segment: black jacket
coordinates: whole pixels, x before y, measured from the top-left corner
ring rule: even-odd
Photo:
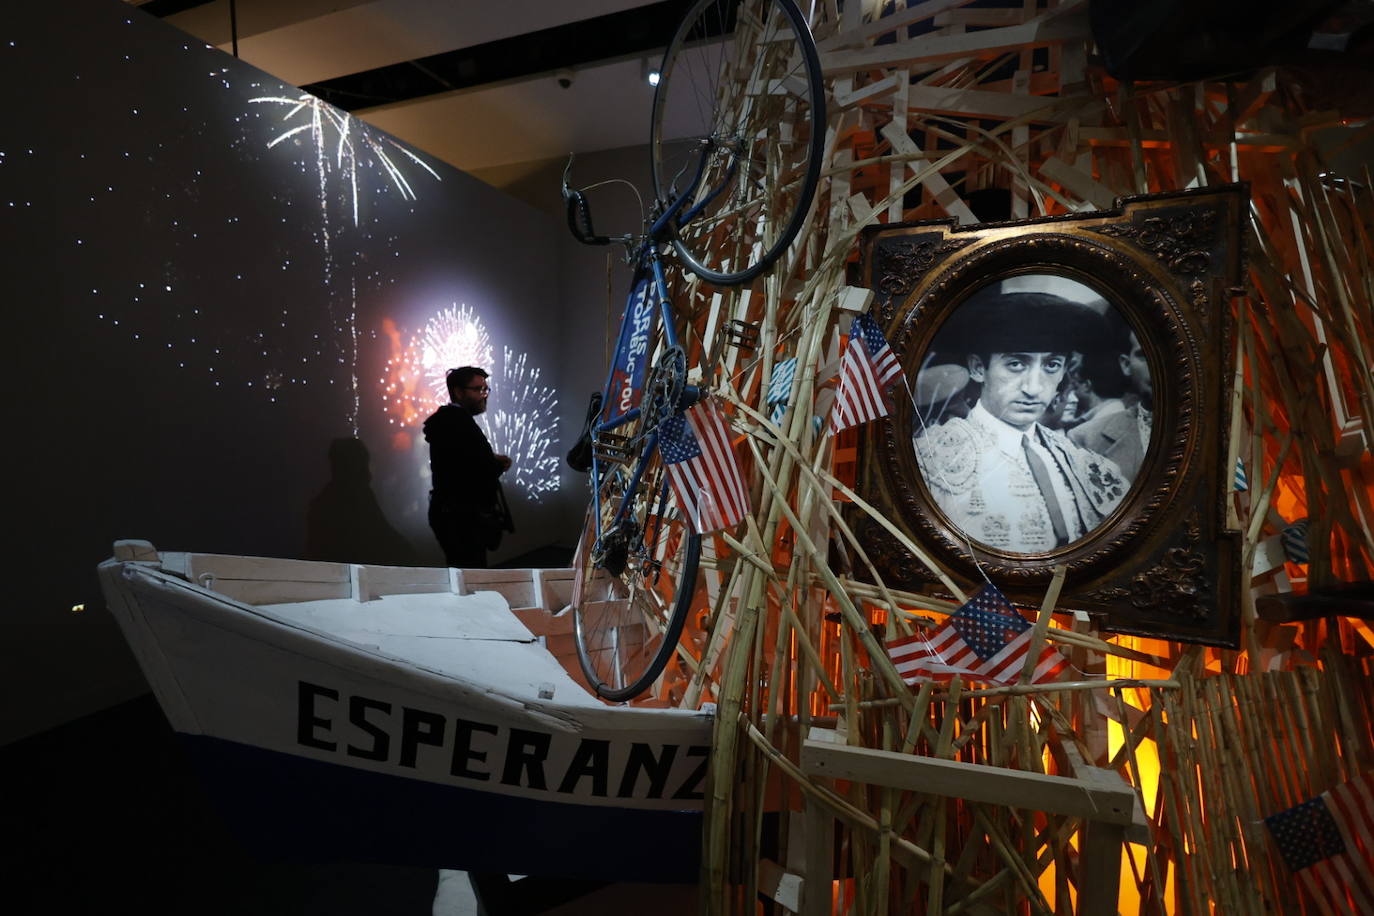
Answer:
[[[429,443],[433,501],[451,510],[466,511],[481,511],[494,506],[502,467],[485,435],[469,411],[455,404],[443,405],[425,420],[423,427],[425,439]]]

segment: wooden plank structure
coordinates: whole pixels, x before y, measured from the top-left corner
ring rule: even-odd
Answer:
[[[693,317],[687,340],[701,377],[726,403],[753,486],[753,514],[740,529],[707,539],[698,602],[677,655],[648,702],[718,709],[701,894],[709,913],[1319,913],[1269,844],[1260,820],[1374,767],[1374,627],[1330,600],[1343,583],[1369,582],[1374,558],[1374,365],[1374,186],[1367,161],[1360,175],[1341,172],[1340,147],[1369,140],[1337,110],[1319,107],[1300,74],[1264,70],[1239,80],[1162,84],[1120,83],[1092,64],[1087,2],[1028,1],[993,10],[951,0],[896,3],[818,1],[812,19],[830,89],[827,160],[813,219],[779,267],[749,289],[717,291],[678,274],[678,300]],[[1039,612],[1036,637],[1057,646],[1090,681],[988,688],[963,683],[903,685],[877,635],[907,634],[949,615],[969,589],[910,544],[956,601],[893,591],[871,570],[863,583],[830,563],[834,545],[867,562],[837,508],[843,502],[873,513],[853,492],[854,438],[822,432],[834,395],[841,319],[868,304],[845,280],[865,224],[921,219],[978,220],[982,197],[1008,200],[1002,219],[1108,208],[1117,196],[1237,182],[1250,182],[1249,284],[1240,298],[1231,405],[1237,483],[1227,511],[1245,539],[1242,646],[1233,651],[1096,632],[1086,615],[1055,606],[1055,585]],[[801,368],[778,421],[764,401],[774,366],[794,357]],[[1284,555],[1276,538],[1306,518],[1306,559]],[[730,345],[720,329],[731,320],[760,329],[754,349]]]

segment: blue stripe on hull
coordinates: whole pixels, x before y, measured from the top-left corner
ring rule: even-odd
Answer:
[[[248,846],[266,858],[293,861],[350,861],[621,882],[696,883],[700,858],[701,811],[658,811],[570,804],[499,795],[362,770],[271,751],[212,737],[181,735],[230,826]]]

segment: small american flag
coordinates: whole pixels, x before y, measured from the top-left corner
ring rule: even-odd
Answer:
[[[849,344],[843,357],[835,405],[831,419],[831,433],[888,415],[888,409],[882,391],[904,376],[900,363],[871,316],[860,315],[855,318],[851,327]]]
[[[904,681],[909,684],[925,679],[949,679],[956,675],[1003,684],[1015,683],[1022,672],[1034,628],[993,585],[988,584],[928,636],[918,634],[890,642],[887,649]],[[1048,646],[1043,646],[1031,678],[1034,683],[1052,681],[1068,668],[1068,663],[1059,652]]]
[[[748,499],[724,420],[718,408],[712,402],[700,402],[683,413],[668,418],[659,427],[659,445],[677,501],[689,517],[693,530],[700,534],[735,526],[748,511]]]
[[[1265,818],[1265,823],[1284,861],[1312,896],[1321,902],[1324,912],[1374,914],[1374,812],[1374,773],[1366,773],[1298,806]]]

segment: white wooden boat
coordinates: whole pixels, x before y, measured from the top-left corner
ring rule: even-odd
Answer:
[[[571,614],[565,608],[572,581],[570,570],[467,570],[382,567],[277,559],[157,551],[145,541],[121,541],[99,571],[107,601],[174,730],[181,736],[232,826],[266,856],[319,861],[358,861],[619,881],[695,882],[698,874],[701,816],[712,725],[708,712],[609,706],[593,696],[570,674]]]

